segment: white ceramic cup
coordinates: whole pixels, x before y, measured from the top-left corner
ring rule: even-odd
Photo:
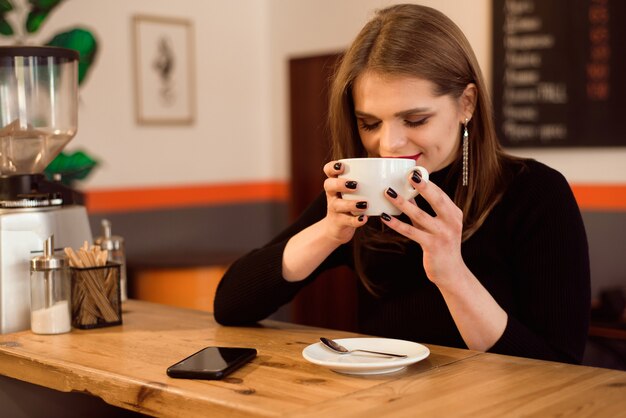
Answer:
[[[348,200],[365,201],[369,204],[364,214],[371,216],[380,216],[383,212],[389,215],[397,215],[402,212],[385,199],[385,191],[390,187],[405,199],[413,199],[419,194],[410,184],[409,179],[413,170],[419,170],[424,181],[428,181],[429,176],[427,171],[424,167],[416,166],[415,160],[398,158],[353,158],[339,160],[345,169],[339,178],[356,181],[358,186],[354,192],[342,193],[342,198]]]

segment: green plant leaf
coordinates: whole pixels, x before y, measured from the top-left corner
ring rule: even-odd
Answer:
[[[27,19],[25,23],[25,27],[28,33],[33,33],[37,31],[47,16],[49,12],[35,11],[31,11],[28,15]]]
[[[14,32],[12,26],[2,17],[0,17],[0,34],[7,36],[10,36],[14,34]]]
[[[78,81],[80,85],[87,74],[97,55],[98,45],[96,38],[89,30],[76,28],[68,31],[56,34],[46,45],[51,46],[63,47],[75,50],[79,52],[78,75]]]
[[[44,171],[48,178],[53,178],[55,174],[61,174],[61,183],[70,187],[75,180],[82,180],[86,178],[99,163],[99,162],[83,151],[77,151],[69,155],[68,153],[62,152],[48,165]]]
[[[42,9],[51,9],[57,6],[60,2],[65,0],[29,0],[29,3],[34,7]]]
[[[39,29],[52,10],[58,6],[63,0],[28,0],[31,5],[31,9],[28,15],[25,23],[25,27],[28,33],[33,33],[39,30]]]
[[[10,0],[0,0],[0,14],[3,15],[7,12],[13,10],[13,6]]]
[[[0,34],[6,36],[10,36],[14,34],[14,30],[10,24],[5,18],[5,14],[13,9],[12,3],[8,0],[0,0]]]

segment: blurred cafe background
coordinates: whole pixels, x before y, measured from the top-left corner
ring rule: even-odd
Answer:
[[[75,27],[92,35],[97,43],[85,80],[81,80],[78,133],[64,151],[69,155],[80,151],[92,162],[87,174],[71,180],[71,187],[83,195],[94,237],[100,235],[102,220],[109,220],[113,233],[124,238],[128,275],[128,297],[211,311],[214,291],[225,268],[237,257],[271,239],[321,190],[328,147],[324,124],[327,83],[336,60],[374,10],[397,2],[376,0],[64,0],[45,14],[40,27],[32,31],[0,34],[0,45],[44,44],[56,34]],[[423,0],[415,2],[439,9],[454,20],[466,34],[491,85],[499,133],[504,145],[514,154],[534,158],[561,171],[569,181],[583,213],[590,249],[594,311],[586,364],[626,369],[626,329],[624,313],[626,284],[626,88],[625,2],[614,0]],[[354,279],[348,271],[336,271],[323,278],[274,316],[278,319],[344,329],[354,327]],[[1,11],[2,20],[14,24],[24,18],[20,6],[28,1],[13,0],[14,10]],[[343,310],[319,312],[319,300],[331,297],[342,301]]]

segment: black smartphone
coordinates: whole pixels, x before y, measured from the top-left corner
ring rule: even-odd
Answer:
[[[221,379],[251,360],[257,355],[257,350],[253,348],[227,347],[207,347],[172,365],[167,370],[167,375],[174,378],[200,379],[217,380]]]

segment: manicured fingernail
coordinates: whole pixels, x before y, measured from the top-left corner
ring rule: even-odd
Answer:
[[[364,215],[360,215],[359,217],[358,215],[358,221],[361,222],[364,220]]]
[[[421,177],[421,173],[420,172],[416,170],[417,171],[413,171],[412,180],[416,183],[420,183],[422,179]]]
[[[335,170],[340,170],[342,165],[342,164],[338,162],[336,163],[335,163],[333,167],[334,167]]]
[[[345,186],[349,189],[356,189],[357,187],[357,182],[355,181],[347,181],[345,184]]]
[[[383,212],[381,215],[382,219],[384,219],[386,221],[390,221],[391,219],[391,217],[387,214]]]
[[[394,198],[394,199],[398,197],[397,193],[392,188],[388,188],[386,191],[387,195],[388,195],[392,198]]]
[[[360,201],[356,203],[356,208],[359,209],[366,209],[367,207],[367,202],[365,201]]]

